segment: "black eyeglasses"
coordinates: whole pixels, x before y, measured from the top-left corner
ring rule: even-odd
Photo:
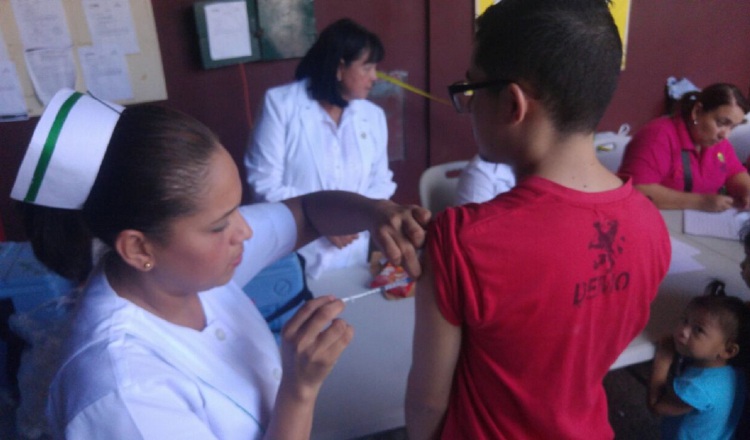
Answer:
[[[498,85],[503,87],[513,82],[512,80],[499,79],[493,80],[473,83],[466,81],[460,81],[448,86],[448,91],[455,110],[459,113],[467,113],[471,111],[469,105],[475,90],[476,90]]]

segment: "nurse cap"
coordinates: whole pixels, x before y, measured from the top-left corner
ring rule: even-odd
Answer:
[[[15,183],[11,192],[11,198],[33,204],[56,208],[73,209],[81,209],[90,192],[95,180],[115,126],[124,107],[114,104],[68,89],[62,89],[56,93],[44,111],[35,129],[29,146],[20,167]]]

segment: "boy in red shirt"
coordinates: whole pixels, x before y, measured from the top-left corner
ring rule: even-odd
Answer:
[[[650,303],[668,269],[671,249],[668,233],[658,210],[626,180],[619,179],[596,160],[593,133],[616,88],[622,52],[617,31],[605,0],[503,0],[479,18],[472,62],[466,82],[449,88],[458,112],[469,112],[482,159],[511,165],[519,181],[516,187],[488,202],[447,209],[429,228],[425,274],[417,284],[413,363],[408,383],[406,407],[407,427],[411,440],[428,438],[463,439],[543,438],[612,439],[602,381],[613,362],[647,323]]]

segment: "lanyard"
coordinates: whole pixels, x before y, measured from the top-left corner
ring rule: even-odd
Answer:
[[[451,105],[448,101],[434,96],[427,92],[410,85],[396,78],[379,71],[376,72],[378,78],[384,80],[409,91],[437,102],[442,103],[447,105]]]

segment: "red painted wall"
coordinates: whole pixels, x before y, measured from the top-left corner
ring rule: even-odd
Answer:
[[[668,75],[687,77],[700,86],[719,81],[734,82],[744,90],[750,89],[750,2],[737,0],[698,1],[668,0],[632,0],[627,66],[611,106],[600,125],[600,130],[616,130],[621,123],[628,123],[635,129],[664,110],[663,88]],[[237,66],[208,70],[201,70],[192,15],[193,0],[152,0],[169,98],[165,103],[195,116],[214,129],[240,165],[249,130],[243,87],[243,76],[247,79],[250,111],[255,114],[265,88],[290,81],[298,60],[249,63],[242,69]],[[410,84],[430,90],[440,97],[447,98],[446,85],[464,77],[470,57],[474,0],[314,0],[318,30],[341,16],[352,17],[380,35],[386,47],[386,57],[379,67],[385,71],[397,69],[408,71]],[[405,103],[404,139],[406,159],[391,163],[399,186],[395,198],[399,202],[418,202],[417,184],[420,174],[427,165],[471,157],[476,152],[468,118],[455,113],[451,107],[408,94]],[[8,197],[22,155],[36,122],[34,118],[30,121],[0,124],[0,212],[8,240],[23,240],[20,222]]]
[[[629,123],[634,130],[664,111],[664,86],[669,76],[686,77],[700,88],[716,82],[727,82],[736,84],[746,94],[750,89],[750,1],[736,1],[632,0],[626,69],[622,73],[618,89],[612,103],[601,124],[602,129],[615,130],[622,123]]]

